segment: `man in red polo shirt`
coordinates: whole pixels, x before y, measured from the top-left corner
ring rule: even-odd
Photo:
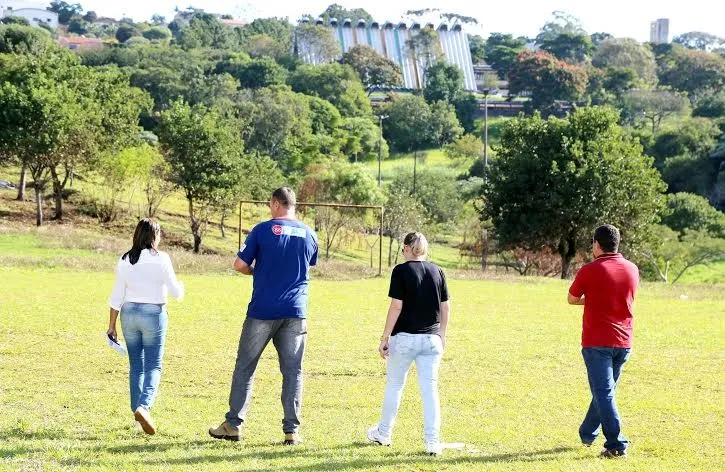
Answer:
[[[592,244],[595,260],[580,269],[568,292],[568,303],[574,305],[584,305],[582,340],[582,353],[587,370],[592,399],[587,414],[578,432],[584,445],[590,446],[598,436],[600,425],[606,439],[601,456],[608,458],[626,457],[628,441],[621,432],[621,422],[615,399],[615,392],[622,368],[629,357],[632,345],[633,319],[633,303],[639,281],[638,267],[618,253],[620,234],[618,229],[611,225],[602,225],[595,230]]]

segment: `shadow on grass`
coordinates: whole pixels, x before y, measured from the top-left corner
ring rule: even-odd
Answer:
[[[358,450],[374,446],[367,443],[357,443],[327,448],[285,447],[281,445],[275,450],[238,449],[237,447],[216,447],[204,450],[214,454],[188,455],[182,458],[159,458],[140,455],[136,458],[126,455],[123,460],[126,464],[143,465],[151,467],[161,465],[171,466],[196,464],[209,466],[214,464],[231,463],[244,464],[245,461],[274,461],[287,458],[291,460],[288,466],[275,464],[275,470],[315,471],[320,470],[370,470],[381,466],[398,467],[425,463],[447,465],[504,462],[530,463],[560,460],[562,455],[576,449],[572,447],[560,447],[541,450],[489,455],[481,454],[451,453],[441,457],[431,457],[422,452],[397,454],[388,452],[376,458],[364,457],[337,459],[334,450],[345,450],[344,456],[354,455]],[[146,449],[143,445],[135,445],[112,447],[103,450],[110,452],[123,453],[142,452],[158,452],[173,448],[183,448],[188,445],[221,444],[204,441],[193,441],[152,446]],[[99,460],[80,458],[67,458],[60,461],[61,466],[94,467],[110,464],[108,458]],[[188,452],[202,452],[197,450]]]

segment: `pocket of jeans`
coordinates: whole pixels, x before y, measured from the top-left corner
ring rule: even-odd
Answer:
[[[390,352],[402,355],[405,355],[413,352],[415,348],[414,345],[414,338],[411,336],[403,334],[398,334],[391,337],[389,342],[389,346]]]
[[[442,338],[438,335],[431,335],[429,338],[430,343],[431,347],[430,348],[433,353],[438,354],[442,354],[444,349],[443,346]]]

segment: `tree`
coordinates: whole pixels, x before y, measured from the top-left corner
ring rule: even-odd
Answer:
[[[453,105],[442,100],[432,103],[430,106],[431,113],[430,130],[430,135],[429,139],[436,145],[440,147],[452,142],[462,135],[464,131],[459,122]]]
[[[83,9],[80,4],[70,4],[64,1],[54,0],[50,2],[50,6],[45,9],[49,10],[58,14],[58,22],[64,25],[68,25],[70,21],[73,17],[82,13]]]
[[[94,11],[89,11],[84,15],[83,16],[83,20],[89,23],[94,23],[97,21],[98,17],[97,13]]]
[[[456,110],[456,114],[459,121],[465,132],[470,133],[474,132],[476,129],[475,117],[478,112],[479,108],[478,102],[475,96],[471,93],[464,93],[459,95],[453,104]],[[487,75],[487,77],[492,77],[494,76]]]
[[[673,39],[673,43],[682,45],[691,49],[703,50],[713,49],[725,45],[725,38],[719,37],[715,35],[703,32],[695,31],[681,34]]]
[[[359,116],[363,117],[372,115],[371,105],[358,76],[350,66],[339,64],[326,64],[322,65],[302,65],[289,77],[289,83],[293,91],[321,98],[330,102],[337,107],[341,114],[346,117]]]
[[[118,199],[124,190],[131,189],[132,194],[140,184],[151,181],[153,172],[159,170],[158,163],[164,160],[157,150],[148,144],[143,143],[138,146],[126,148],[118,152],[104,154],[98,161],[96,168],[103,178],[103,199],[98,207],[96,216],[104,223],[114,221],[118,215]],[[149,213],[155,213],[156,207],[149,202],[147,216],[154,216]]]
[[[464,87],[464,80],[463,73],[459,67],[441,61],[433,64],[425,72],[426,81],[423,93],[425,100],[430,104],[442,100],[453,104],[462,94]]]
[[[0,25],[0,54],[12,54],[41,56],[46,54],[50,50],[55,49],[55,45],[52,40],[51,36],[45,31],[41,29],[27,26],[15,25]]]
[[[543,40],[541,44],[541,48],[561,60],[575,64],[580,64],[589,60],[595,48],[590,37],[585,34],[567,33],[562,33],[552,38]]]
[[[374,121],[368,118],[353,117],[351,118],[345,118],[342,123],[341,128],[345,133],[344,141],[340,150],[347,156],[352,158],[356,163],[359,159],[366,160],[370,160],[378,158],[379,145],[382,159],[388,158],[389,152],[389,148],[387,142],[381,138],[378,124]]]
[[[652,134],[655,135],[663,119],[669,116],[683,114],[689,110],[689,102],[686,97],[667,90],[632,90],[627,92],[623,96],[623,106],[625,113],[629,115],[630,120],[635,120],[641,117],[651,122],[652,128]]]
[[[56,51],[39,58],[17,55],[4,71],[3,86],[0,95],[2,131],[0,138],[0,154],[15,156],[32,174],[36,195],[37,225],[43,222],[42,205],[43,192],[49,177],[52,182],[55,201],[55,218],[62,218],[62,200],[64,188],[78,166],[92,163],[94,159],[106,152],[113,152],[129,145],[139,135],[138,120],[141,110],[150,107],[150,100],[139,90],[129,86],[126,77],[116,69],[93,70],[79,64],[78,56],[66,51]]]
[[[520,248],[535,251],[548,247],[560,255],[562,262],[562,278],[568,277],[571,262],[575,255],[589,246],[593,229],[602,222],[610,222],[623,230],[624,251],[634,250],[648,235],[648,228],[657,221],[663,202],[664,185],[650,158],[644,156],[640,145],[627,135],[618,124],[619,114],[611,108],[594,107],[575,110],[567,119],[550,118],[543,120],[539,115],[511,120],[504,125],[500,145],[496,148],[497,158],[490,167],[489,178],[485,187],[483,217],[492,219],[499,242],[503,248]]]
[[[326,23],[333,18],[337,19],[338,21],[342,21],[346,19],[350,19],[354,22],[362,19],[369,23],[373,21],[373,17],[365,10],[361,8],[348,9],[338,4],[331,4],[326,9],[326,10],[319,15]]]
[[[425,209],[430,221],[435,224],[445,224],[454,221],[461,210],[461,194],[457,179],[457,172],[449,168],[435,168],[427,167],[418,171],[417,176],[408,170],[398,172],[393,180],[390,188],[404,189],[416,198]],[[413,181],[415,177],[415,189],[413,189]]]
[[[315,149],[312,128],[312,115],[307,97],[282,88],[263,89],[248,90],[241,94],[238,105],[237,115],[243,119],[242,128],[243,137],[249,152],[271,157],[284,172],[301,171],[314,159],[319,157],[319,149]]]
[[[166,41],[170,39],[172,35],[171,31],[167,27],[155,26],[150,28],[142,33],[143,37],[151,41]]]
[[[693,102],[700,96],[710,91],[721,91],[725,86],[725,58],[717,54],[696,50],[691,50],[673,45],[668,54],[662,56],[660,60],[659,75],[662,84],[687,93]]]
[[[338,43],[327,28],[321,25],[301,24],[295,30],[295,50],[300,56],[309,58],[308,62],[317,63],[328,63],[338,59],[341,53],[340,48]]]
[[[75,15],[70,21],[68,25],[68,32],[80,35],[84,35],[88,33],[88,23],[79,15]]]
[[[725,90],[715,93],[709,93],[703,96],[697,101],[697,105],[693,111],[693,116],[698,117],[717,118],[725,116]]]
[[[222,23],[214,15],[201,12],[196,12],[191,19],[188,25],[181,28],[176,39],[179,45],[186,50],[197,48],[229,49],[235,46],[235,37],[233,31],[229,26]]]
[[[582,68],[568,64],[555,58],[547,52],[522,52],[511,67],[509,74],[509,94],[519,94],[527,90],[532,93],[531,101],[526,103],[529,110],[540,110],[547,114],[555,110],[555,101],[560,100],[566,100],[573,101],[579,99],[585,90],[587,83],[587,74]]]
[[[453,160],[474,160],[480,158],[484,152],[484,142],[479,138],[471,134],[465,134],[457,139],[452,143],[445,146],[444,151],[449,158]]]
[[[30,22],[26,18],[22,17],[15,16],[7,16],[0,19],[0,24],[11,25],[26,26],[30,26]]]
[[[667,195],[667,211],[662,218],[662,223],[678,233],[684,234],[686,230],[704,231],[713,237],[725,238],[725,214],[712,207],[706,198],[694,194],[682,192]]]
[[[610,34],[605,32],[598,32],[590,35],[590,39],[591,39],[593,45],[598,48],[600,44],[604,41],[614,37]]]
[[[419,63],[424,71],[436,63],[443,57],[443,53],[439,35],[435,29],[426,27],[418,30],[417,34],[415,34],[405,43],[412,61]]]
[[[280,43],[271,37],[265,34],[257,34],[244,39],[244,50],[252,57],[265,57],[278,58],[284,55],[286,51]]]
[[[716,238],[703,231],[687,230],[680,235],[665,226],[660,226],[656,229],[660,239],[649,249],[641,252],[655,269],[658,276],[662,282],[675,284],[690,268],[701,265],[708,265],[725,257],[725,238]],[[674,277],[670,276],[674,273]]]
[[[171,167],[173,182],[183,189],[188,203],[190,223],[194,241],[193,250],[198,253],[206,230],[210,213],[225,195],[226,191],[235,187],[241,177],[243,143],[236,124],[233,120],[224,117],[216,110],[199,105],[192,107],[182,101],[177,101],[167,110],[162,112],[158,133],[161,145]]]
[[[468,34],[469,43],[469,47],[473,64],[480,64],[484,63],[485,59],[486,45],[486,40],[479,35],[472,35]]]
[[[281,85],[285,84],[287,77],[287,71],[278,64],[271,57],[262,57],[250,60],[247,58],[237,56],[233,56],[218,64],[216,69],[217,73],[228,73],[239,81],[239,87],[254,89]]]
[[[126,25],[124,24],[119,27],[116,32],[115,37],[120,43],[124,43],[133,37],[140,35],[138,31],[134,26],[130,25]]]
[[[315,165],[308,169],[307,176],[302,185],[301,195],[305,200],[323,203],[333,203],[363,205],[370,205],[379,203],[382,199],[374,180],[363,166],[337,161],[332,161]],[[353,209],[338,209],[319,207],[316,211],[316,220],[322,226],[325,236],[325,257],[329,259],[331,249],[337,236],[343,227],[355,218],[357,211]]]
[[[160,26],[165,24],[165,20],[166,20],[165,16],[159,14],[156,14],[152,15],[151,20],[152,25],[156,26]]]
[[[610,38],[601,43],[592,58],[592,63],[595,67],[602,68],[614,67],[621,68],[630,68],[636,71],[638,76],[643,83],[649,86],[655,85],[657,81],[656,64],[654,56],[651,50],[645,46],[640,45],[636,40],[628,38]]]
[[[385,209],[383,223],[383,232],[389,236],[388,266],[393,266],[393,245],[396,240],[399,243],[395,253],[399,252],[402,239],[407,232],[418,231],[423,227],[426,217],[426,210],[419,200],[411,195],[407,188],[391,186],[385,204]]]
[[[508,78],[508,72],[512,64],[516,61],[516,57],[523,51],[526,45],[525,41],[519,38],[513,38],[511,34],[492,33],[489,37],[486,43],[486,50],[485,61],[497,71],[499,77],[504,80]]]
[[[424,148],[429,142],[429,131],[432,118],[430,107],[422,97],[410,95],[397,96],[386,108],[384,113],[389,116],[385,123],[384,131],[387,140],[392,143],[396,150],[406,152],[416,151]]]
[[[282,51],[287,52],[292,51],[294,28],[287,19],[281,18],[257,18],[247,25],[241,28],[236,29],[242,32],[243,36],[248,37],[263,35],[271,39],[277,43]]]
[[[539,34],[536,38],[537,44],[542,44],[554,40],[561,35],[570,35],[574,36],[585,35],[586,33],[581,26],[579,19],[565,12],[559,11],[554,11],[552,14],[553,19],[545,24],[541,29]]]
[[[396,87],[402,85],[402,74],[399,66],[392,61],[380,55],[373,49],[364,45],[356,45],[343,55],[342,62],[349,65],[356,71],[368,94],[372,93],[375,89]]]
[[[656,166],[661,168],[666,159],[681,155],[689,155],[701,157],[707,159],[716,146],[717,140],[721,133],[719,128],[713,120],[702,118],[689,118],[678,123],[678,127],[664,131],[657,135],[654,144],[649,152],[655,159]]]

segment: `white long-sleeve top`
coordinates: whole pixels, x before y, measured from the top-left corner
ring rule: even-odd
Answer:
[[[119,259],[116,270],[116,279],[109,302],[111,309],[120,310],[124,302],[163,304],[167,303],[167,292],[179,301],[184,297],[184,286],[176,277],[170,258],[167,253],[160,251],[154,251],[143,249],[138,260],[133,266],[129,257]]]

